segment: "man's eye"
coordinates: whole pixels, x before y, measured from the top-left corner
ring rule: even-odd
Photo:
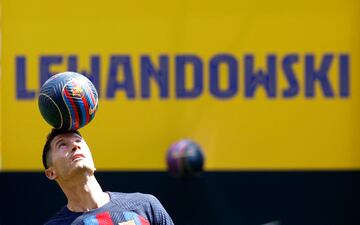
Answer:
[[[60,142],[59,147],[61,147],[65,146],[65,143],[61,143]]]

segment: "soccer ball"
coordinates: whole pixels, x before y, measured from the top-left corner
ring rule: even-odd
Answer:
[[[202,151],[199,145],[193,141],[188,139],[183,139],[172,144],[168,150],[167,155],[167,165],[169,173],[175,177],[186,178],[195,176],[201,173],[203,169],[204,160],[204,156]]]
[[[38,99],[38,103],[41,114],[46,121],[52,126],[57,129],[68,130],[76,130],[88,124],[94,117],[98,108],[98,94],[95,87],[88,78],[78,73],[72,72],[63,72],[52,76],[41,87]]]

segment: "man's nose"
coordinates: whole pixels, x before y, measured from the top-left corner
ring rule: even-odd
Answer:
[[[81,144],[76,141],[73,141],[72,144],[72,151],[80,150],[81,149],[80,145]]]

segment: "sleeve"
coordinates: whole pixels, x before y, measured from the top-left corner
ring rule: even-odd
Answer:
[[[153,220],[151,225],[174,225],[174,224],[171,218],[160,202],[155,196],[151,195],[149,195],[151,208],[152,212],[152,216]]]

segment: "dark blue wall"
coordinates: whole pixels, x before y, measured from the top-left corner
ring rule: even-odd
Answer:
[[[259,225],[274,221],[281,225],[360,225],[360,171],[350,171],[348,172],[208,172],[195,179],[180,180],[172,177],[164,172],[97,172],[96,176],[105,191],[138,192],[151,193],[158,197],[173,219],[176,225]],[[22,225],[41,224],[67,202],[57,183],[49,181],[41,172],[1,172],[0,177],[0,193],[1,209],[0,225]]]

